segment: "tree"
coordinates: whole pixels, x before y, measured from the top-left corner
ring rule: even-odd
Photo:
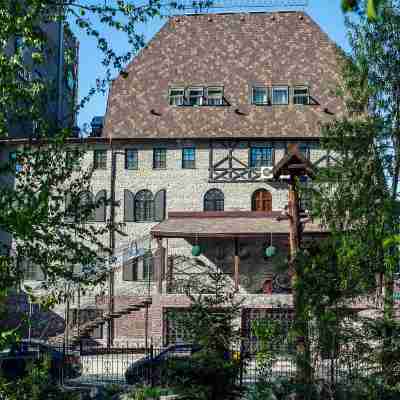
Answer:
[[[234,291],[230,288],[226,275],[220,271],[214,271],[209,268],[200,283],[189,281],[185,292],[190,301],[190,305],[184,313],[173,313],[172,318],[182,329],[185,334],[185,340],[200,346],[200,351],[196,352],[187,362],[178,361],[168,365],[169,383],[176,386],[183,398],[205,400],[235,399],[241,390],[236,382],[240,368],[239,347],[236,352],[232,354],[232,347],[240,341],[240,331],[236,323],[240,314],[241,302],[236,299]]]
[[[302,279],[299,283],[306,294],[304,298],[306,306],[319,322],[332,321],[336,337],[340,340],[345,336],[342,327],[346,318],[358,321],[355,330],[348,329],[346,340],[351,341],[358,337],[361,325],[360,348],[369,349],[365,354],[373,356],[372,366],[378,361],[382,368],[379,376],[383,381],[386,389],[391,393],[397,378],[395,360],[398,352],[397,336],[398,328],[394,321],[393,298],[393,277],[399,266],[398,237],[399,216],[397,210],[399,190],[400,148],[400,3],[393,1],[390,7],[382,7],[380,18],[371,23],[364,14],[356,22],[346,20],[352,49],[343,64],[343,86],[339,91],[346,101],[347,115],[324,126],[322,130],[322,146],[332,157],[330,166],[320,168],[313,185],[313,214],[330,230],[330,239],[323,244],[303,249],[298,261],[304,264]],[[378,314],[374,321],[356,317],[348,303],[359,297],[382,298],[384,286],[384,314]],[[371,340],[383,340],[382,345],[371,348]],[[322,282],[319,287],[315,287],[315,281]],[[371,330],[373,325],[374,335],[370,334]]]
[[[72,134],[73,126],[49,110],[57,101],[57,83],[48,79],[41,71],[51,57],[57,57],[48,41],[45,28],[50,24],[60,23],[66,37],[70,37],[73,24],[93,39],[103,58],[102,62],[106,69],[105,76],[97,79],[96,84],[75,108],[71,107],[71,114],[80,111],[95,93],[105,91],[113,72],[126,76],[125,65],[144,44],[144,38],[137,30],[138,26],[160,15],[161,3],[150,1],[140,6],[129,0],[106,1],[94,0],[87,1],[79,0],[0,0],[1,27],[0,31],[0,137],[6,137],[15,130],[22,129],[32,138],[23,146],[18,148],[10,162],[2,162],[0,169],[2,189],[0,193],[0,229],[11,237],[16,245],[3,244],[0,262],[1,271],[0,302],[8,295],[10,289],[18,285],[21,279],[23,263],[27,260],[39,266],[47,278],[47,294],[44,302],[50,305],[64,296],[64,281],[93,285],[104,280],[107,274],[105,263],[110,253],[103,236],[109,231],[118,229],[110,219],[100,230],[84,223],[92,212],[103,203],[110,204],[110,198],[102,199],[97,203],[82,200],[81,193],[90,190],[91,169],[79,172],[79,164],[85,152],[83,146],[69,146],[68,139]],[[102,33],[106,28],[124,33],[130,49],[127,53],[117,54],[109,40]],[[63,53],[67,69],[73,61],[73,49],[65,48]],[[71,213],[75,213],[78,206],[79,210],[78,219],[70,223]],[[0,338],[9,338],[2,328]],[[83,267],[79,272],[74,269],[77,264]]]
[[[363,5],[362,0],[342,0],[341,4],[342,6],[342,10],[346,13],[351,11],[356,12],[365,11],[367,16],[370,21],[377,21],[379,13],[383,6],[384,0],[365,0]],[[365,8],[365,2],[366,4],[366,11]]]

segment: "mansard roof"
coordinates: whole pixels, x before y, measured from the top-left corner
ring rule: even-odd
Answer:
[[[321,123],[341,114],[344,108],[342,101],[332,94],[340,81],[339,64],[340,50],[309,16],[302,12],[266,13],[209,14],[172,17],[130,64],[127,68],[128,77],[119,76],[114,82],[110,91],[103,135],[115,138],[251,138],[314,138],[319,136]],[[258,106],[252,105],[250,98],[251,88],[255,85],[287,85],[291,87],[298,85],[308,85],[312,99],[312,105]],[[210,86],[223,85],[227,106],[178,107],[168,105],[169,87]]]

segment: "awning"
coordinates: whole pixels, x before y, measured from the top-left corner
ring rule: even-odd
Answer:
[[[272,213],[269,215],[266,213],[259,213],[237,212],[231,213],[227,212],[215,213],[211,216],[207,213],[203,212],[195,213],[181,213],[175,212],[169,214],[169,218],[155,226],[151,230],[152,236],[158,238],[253,238],[262,237],[271,233],[277,235],[287,236],[289,233],[289,220],[277,220],[279,213]],[[326,235],[326,231],[323,230],[319,224],[309,222],[305,224],[304,232],[305,236]]]

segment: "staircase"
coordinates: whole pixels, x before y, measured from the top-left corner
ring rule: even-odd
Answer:
[[[135,301],[111,313],[107,311],[101,316],[89,321],[79,325],[79,333],[78,330],[78,326],[76,325],[70,330],[69,339],[69,345],[73,347],[79,344],[82,339],[90,339],[90,335],[92,334],[95,329],[113,319],[117,319],[125,315],[127,315],[145,308],[149,306],[152,302],[152,297],[146,297],[136,301]],[[56,336],[49,339],[52,344],[61,345],[63,342],[65,333]]]
[[[102,325],[113,319],[117,319],[125,315],[127,315],[140,310],[149,306],[152,302],[152,297],[146,297],[146,298],[130,304],[118,310],[111,313],[109,312],[104,313],[104,315],[93,320],[80,325],[78,334],[78,328],[79,327],[75,326],[70,333],[70,344],[73,346],[77,345],[82,339],[90,338],[91,333],[97,328]]]

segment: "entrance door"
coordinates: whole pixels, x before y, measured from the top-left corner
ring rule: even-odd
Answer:
[[[256,191],[255,191],[253,195],[252,202],[252,210],[254,211],[258,211],[271,212],[272,210],[272,196],[270,192],[264,189],[260,189]]]

